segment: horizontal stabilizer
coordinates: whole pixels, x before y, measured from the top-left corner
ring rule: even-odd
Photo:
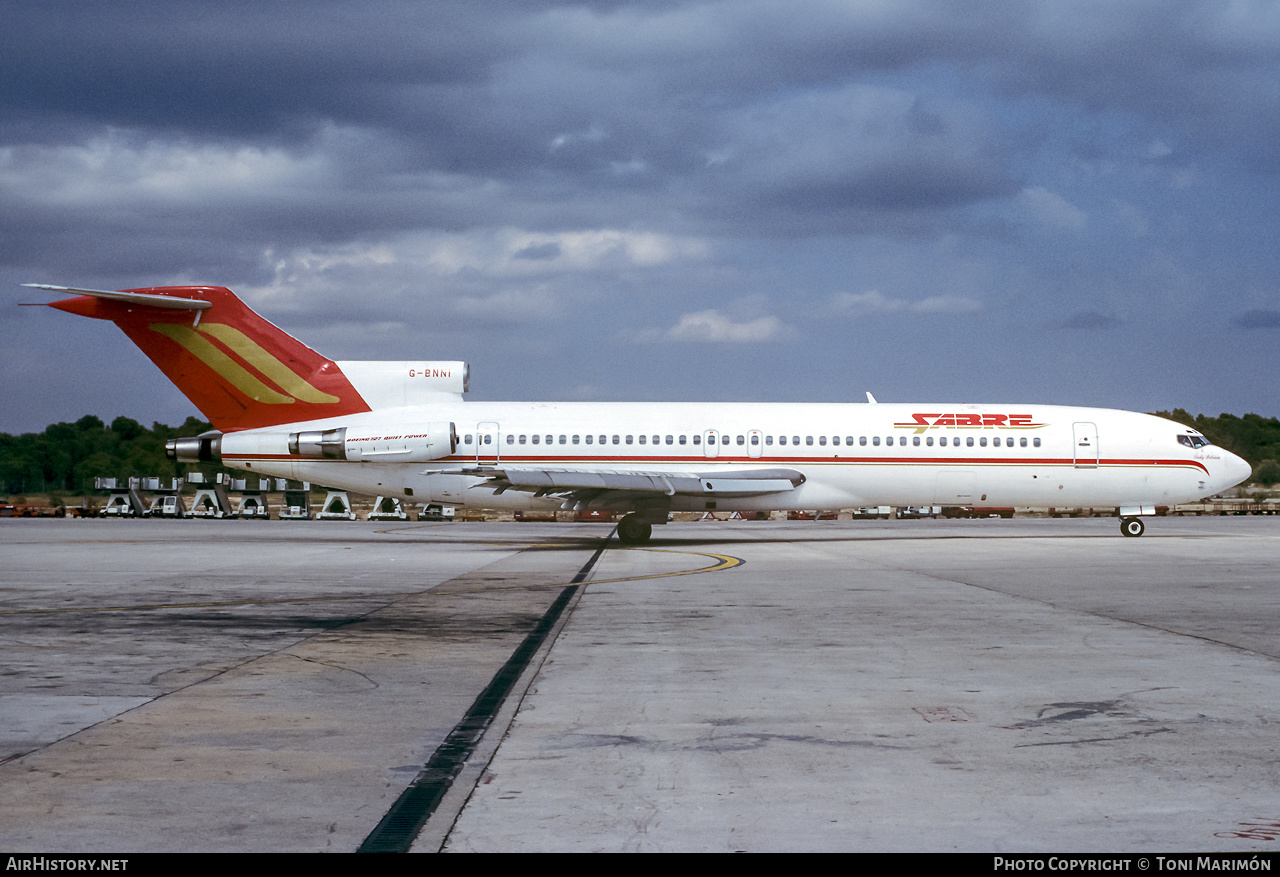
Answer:
[[[211,302],[198,299],[132,292],[95,290],[40,284],[21,284],[25,287],[40,289],[61,293],[84,295],[159,308],[185,310],[202,310],[211,307]]]

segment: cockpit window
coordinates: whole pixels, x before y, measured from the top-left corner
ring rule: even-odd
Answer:
[[[1212,444],[1204,436],[1196,434],[1182,434],[1177,437],[1179,443],[1193,449],[1197,449]]]

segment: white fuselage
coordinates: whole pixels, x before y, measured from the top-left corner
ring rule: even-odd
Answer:
[[[495,489],[483,476],[449,471],[484,466],[619,472],[709,473],[783,467],[804,473],[804,482],[792,490],[761,496],[730,498],[672,497],[671,510],[781,510],[889,505],[1070,506],[1115,507],[1149,515],[1149,508],[1195,500],[1238,483],[1249,475],[1249,465],[1221,447],[1178,439],[1195,431],[1151,415],[1116,410],[1035,405],[655,403],[513,403],[444,401],[424,407],[386,409],[327,420],[229,433],[222,438],[222,462],[231,467],[365,493],[488,508],[560,508],[561,498]],[[427,422],[453,422],[459,439],[455,453],[425,462],[396,462],[394,452],[377,453],[383,439],[393,440]],[[346,427],[347,445],[374,452],[359,460],[301,460],[289,453],[289,435],[300,430]]]

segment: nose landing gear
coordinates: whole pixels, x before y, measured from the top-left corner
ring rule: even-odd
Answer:
[[[1141,519],[1137,517],[1122,517],[1120,520],[1120,526],[1122,534],[1127,537],[1137,537],[1142,536],[1145,530],[1145,526]]]

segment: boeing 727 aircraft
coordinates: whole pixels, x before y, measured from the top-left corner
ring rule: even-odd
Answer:
[[[469,370],[465,362],[332,362],[256,314],[225,287],[161,287],[108,291],[26,284],[75,296],[48,304],[65,312],[115,322],[214,425],[208,434],[168,442],[169,456],[183,463],[214,461],[253,473],[317,483],[367,494],[497,509],[606,509],[625,513],[617,532],[625,543],[645,542],[671,511],[767,511],[890,505],[1115,507],[1125,536],[1140,536],[1155,507],[1195,500],[1236,485],[1251,475],[1248,463],[1185,426],[1149,415],[1115,410],[1016,404],[836,404],[464,402]]]

